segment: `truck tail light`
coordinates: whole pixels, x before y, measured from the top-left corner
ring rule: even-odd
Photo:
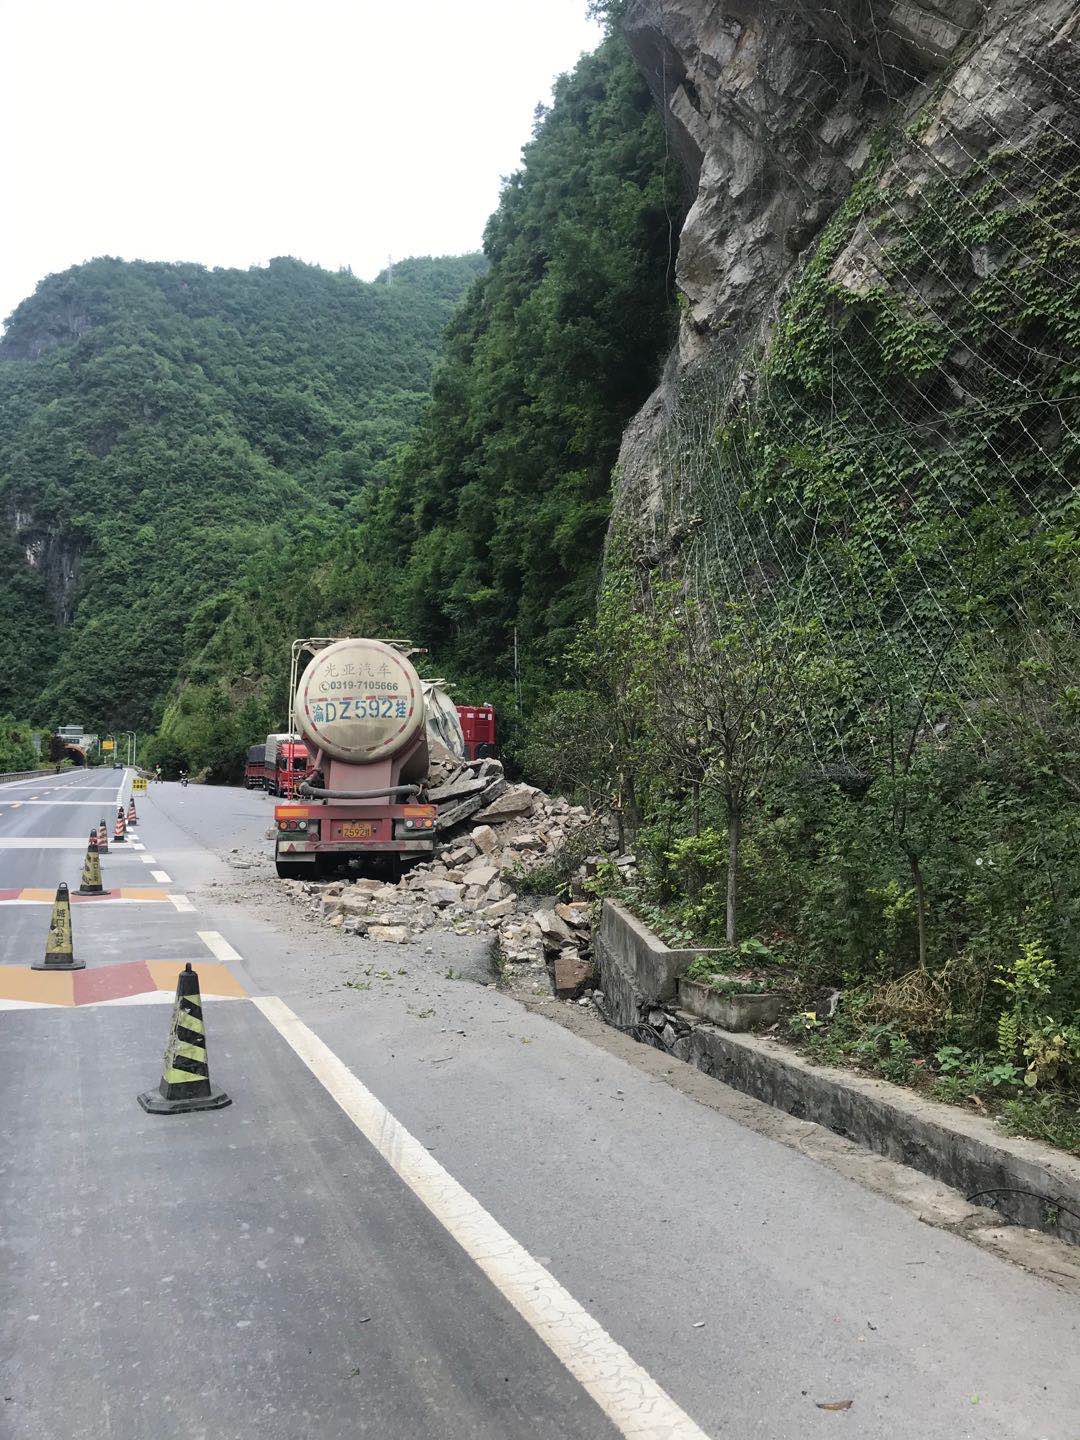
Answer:
[[[430,830],[434,828],[437,814],[437,807],[432,805],[403,806],[404,828],[411,830]]]

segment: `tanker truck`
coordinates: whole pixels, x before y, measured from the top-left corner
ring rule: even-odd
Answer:
[[[425,697],[425,687],[408,656],[413,650],[406,642],[351,638],[294,641],[290,684],[292,718],[312,757],[309,775],[298,787],[295,799],[275,807],[275,857],[277,873],[284,878],[315,878],[353,863],[397,877],[407,862],[432,857],[435,847],[437,805],[417,800],[429,769],[428,720],[437,721],[442,742],[446,723],[445,707]]]

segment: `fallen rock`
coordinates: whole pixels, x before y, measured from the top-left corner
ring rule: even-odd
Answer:
[[[426,894],[429,901],[434,907],[443,907],[456,904],[462,897],[463,889],[461,885],[444,882],[437,882],[426,887]]]
[[[489,863],[478,863],[471,866],[464,872],[463,879],[466,884],[479,886],[483,888],[489,885],[498,878],[499,872],[495,866]]]
[[[557,904],[554,913],[569,925],[575,928],[588,928],[590,921],[590,908],[587,904],[579,903]]]
[[[574,947],[568,947],[560,951],[554,962],[554,982],[556,997],[566,999],[575,999],[586,986],[590,986],[594,978],[594,966]]]
[[[514,909],[514,900],[510,898],[504,898],[487,905],[480,910],[480,915],[488,919],[495,919],[511,914]]]
[[[500,822],[528,814],[532,809],[538,790],[530,785],[519,784],[507,789],[475,817],[481,821],[492,821]]]
[[[485,854],[490,856],[497,847],[496,833],[490,825],[482,825],[473,829],[470,834],[470,840]]]
[[[568,925],[552,910],[536,910],[533,917],[545,940],[561,944],[574,944],[574,936]]]
[[[338,903],[339,910],[346,915],[362,915],[367,913],[374,902],[369,895],[344,895]]]
[[[404,944],[412,940],[411,932],[405,926],[390,924],[372,924],[367,929],[367,938],[386,943]]]

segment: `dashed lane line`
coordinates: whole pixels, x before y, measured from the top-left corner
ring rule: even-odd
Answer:
[[[372,1145],[591,1396],[627,1440],[707,1440],[705,1433],[554,1277],[505,1230],[464,1187],[457,1182],[321,1040],[276,996],[252,1000]]]
[[[172,893],[170,892],[167,897],[172,903],[178,912],[183,913],[196,913],[196,907],[186,895]]]
[[[141,862],[145,864],[150,865],[157,863],[154,856],[147,853],[141,855],[140,858]]]
[[[224,938],[219,932],[212,931],[208,932],[196,932],[199,938],[207,947],[216,959],[224,962],[241,960],[241,956]]]
[[[159,869],[151,870],[152,878],[160,884],[171,884],[171,878],[167,872]]]

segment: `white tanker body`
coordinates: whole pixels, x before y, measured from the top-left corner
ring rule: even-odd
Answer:
[[[276,861],[279,875],[298,879],[326,873],[352,860],[381,860],[383,869],[399,869],[403,859],[430,857],[434,851],[436,806],[417,803],[420,782],[426,778],[428,766],[424,688],[419,676],[403,651],[386,642],[372,639],[342,639],[330,643],[298,642],[293,655],[315,649],[293,692],[293,717],[314,758],[314,782],[302,784],[297,801],[275,807]]]

